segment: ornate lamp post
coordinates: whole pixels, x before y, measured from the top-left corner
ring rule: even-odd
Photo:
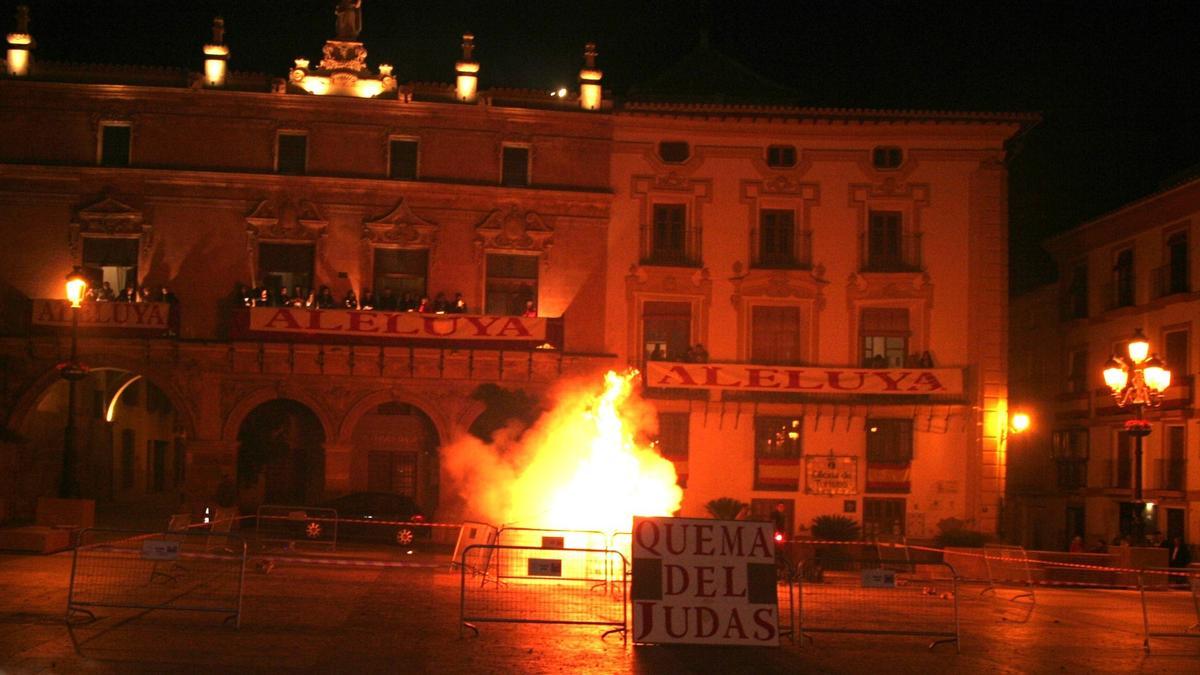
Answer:
[[[60,376],[68,382],[69,391],[68,395],[67,414],[64,433],[63,463],[59,491],[59,496],[63,498],[75,498],[79,496],[79,485],[76,477],[75,438],[75,415],[76,383],[87,375],[87,369],[77,362],[78,313],[88,285],[87,279],[82,273],[80,267],[76,266],[66,278],[66,295],[71,307],[72,321],[70,355],[68,361],[60,366]]]
[[[1143,497],[1143,438],[1151,433],[1151,425],[1143,416],[1144,408],[1160,407],[1164,391],[1170,386],[1171,375],[1157,355],[1150,356],[1150,346],[1141,329],[1137,329],[1133,339],[1127,344],[1127,355],[1114,355],[1104,367],[1104,379],[1119,407],[1133,409],[1135,418],[1125,422],[1125,429],[1135,440],[1133,511],[1135,515],[1133,534],[1136,545],[1143,545],[1145,520],[1145,501]]]

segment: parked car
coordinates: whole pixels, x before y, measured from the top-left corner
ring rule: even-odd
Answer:
[[[338,516],[338,540],[351,540],[383,541],[403,546],[411,545],[417,538],[428,539],[432,528],[423,524],[427,519],[413,499],[407,495],[379,492],[354,492],[320,504],[322,508],[336,509]]]

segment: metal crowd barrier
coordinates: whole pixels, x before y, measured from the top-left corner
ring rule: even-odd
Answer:
[[[1151,638],[1200,638],[1200,571],[1186,568],[1145,568],[1138,573],[1138,583],[1143,619],[1144,635],[1143,646],[1146,653],[1150,652]],[[1164,588],[1162,578],[1168,580]]]
[[[464,567],[464,552],[467,547],[477,544],[494,544],[498,533],[497,528],[489,524],[476,521],[466,521],[462,523],[451,559],[451,571],[456,567]],[[469,569],[473,575],[484,575],[490,564],[490,554],[482,559],[473,562],[480,564],[478,568]]]
[[[225,621],[240,626],[246,556],[246,543],[237,535],[183,530],[160,532],[87,529],[82,531],[73,555],[68,594],[66,616],[69,624],[81,614],[88,621],[95,620],[94,608],[121,608],[201,612],[225,614]]]
[[[513,578],[523,578],[529,575],[530,559],[547,556],[545,551],[567,549],[599,551],[602,555],[584,556],[574,556],[564,559],[563,577],[575,580],[583,580],[603,583],[615,578],[621,571],[608,568],[612,558],[602,554],[609,550],[609,538],[604,532],[590,530],[558,530],[542,528],[501,527],[496,534],[495,542],[497,549],[490,558],[490,565],[482,568],[489,571],[497,582]]]
[[[857,561],[826,555],[804,560],[796,577],[799,588],[796,628],[802,638],[813,642],[813,634],[820,633],[913,636],[933,638],[929,645],[930,650],[941,643],[953,643],[959,651],[959,605],[957,576],[950,564],[887,559],[871,562]]]
[[[584,548],[547,548],[490,544],[474,544],[464,548],[460,574],[460,638],[468,627],[478,636],[477,623],[490,622],[589,625],[610,627],[603,636],[618,632],[627,640],[629,575],[626,558],[616,551]],[[524,575],[509,575],[504,582],[487,585],[467,584],[468,570],[479,569],[485,559],[498,560],[525,560],[527,565]],[[602,560],[600,576],[588,576],[595,560]],[[615,579],[605,578],[604,570],[621,570]]]
[[[331,551],[336,550],[338,531],[338,514],[335,509],[303,506],[262,505],[257,508],[256,519],[256,541],[262,545],[283,547],[292,550],[297,550],[301,548],[319,548]]]
[[[985,564],[987,572],[987,587],[980,592],[981,596],[990,593],[997,596],[997,588],[1003,586],[1017,589],[1017,593],[1006,599],[1013,601],[1028,599],[1028,604],[1036,605],[1035,585],[1028,555],[1023,547],[998,544],[986,544],[983,550]]]

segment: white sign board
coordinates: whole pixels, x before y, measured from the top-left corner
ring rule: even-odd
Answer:
[[[653,517],[635,517],[632,538],[633,577],[631,595],[633,606],[633,636],[636,643],[719,644],[753,646],[778,646],[779,640],[775,555],[772,524],[763,522]]]

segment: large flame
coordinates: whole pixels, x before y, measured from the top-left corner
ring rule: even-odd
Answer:
[[[608,533],[630,531],[633,515],[671,515],[679,509],[682,500],[673,465],[650,446],[637,441],[652,431],[656,421],[653,409],[633,395],[631,383],[638,373],[632,370],[623,375],[608,371],[603,391],[598,394],[592,386],[578,386],[562,392],[553,408],[519,438],[502,437],[489,446],[472,438],[444,449],[446,471],[453,478],[472,515],[499,524],[562,530],[590,530]]]

